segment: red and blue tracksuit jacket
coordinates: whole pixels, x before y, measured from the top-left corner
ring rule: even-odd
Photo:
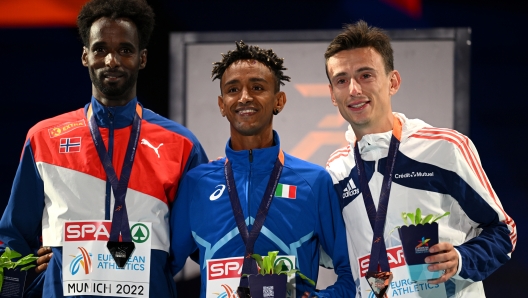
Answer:
[[[141,129],[126,197],[126,202],[129,221],[152,222],[152,259],[150,277],[150,297],[175,297],[175,285],[167,263],[169,252],[169,213],[181,179],[191,168],[208,161],[203,149],[194,135],[183,126],[141,107],[136,98],[123,107],[105,107],[92,97],[91,103],[80,109],[39,122],[28,133],[8,204],[0,221],[0,241],[4,242],[1,248],[9,247],[24,255],[36,252],[40,246],[39,239],[42,234],[42,245],[51,247],[54,253],[47,270],[36,280],[43,284],[42,297],[62,297],[62,247],[64,222],[68,220],[111,220],[114,201],[111,187],[92,140],[88,124],[87,113],[90,104],[109,155],[119,177],[131,130],[131,124],[137,109],[141,116]]]

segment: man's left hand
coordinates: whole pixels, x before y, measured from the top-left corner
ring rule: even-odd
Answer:
[[[36,262],[37,266],[35,267],[35,271],[36,273],[40,273],[46,270],[53,254],[51,248],[49,247],[40,247],[37,253],[38,257],[39,257]]]
[[[434,255],[430,256],[425,259],[425,262],[429,264],[428,269],[430,271],[437,271],[444,270],[444,274],[437,279],[429,280],[428,283],[433,284],[439,284],[445,282],[455,275],[458,269],[459,260],[458,255],[452,244],[445,242],[441,242],[431,247],[429,250],[430,253],[434,253]]]

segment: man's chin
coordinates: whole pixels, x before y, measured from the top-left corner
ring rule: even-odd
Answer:
[[[110,87],[104,86],[101,91],[105,96],[110,97],[118,97],[122,96],[125,92],[126,91],[121,88]]]

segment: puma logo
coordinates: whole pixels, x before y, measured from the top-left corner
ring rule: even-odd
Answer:
[[[156,147],[153,146],[148,140],[144,139],[142,139],[141,142],[141,144],[146,145],[154,150],[158,157],[159,159],[160,157],[158,150],[159,148],[160,147],[164,144],[162,143]]]

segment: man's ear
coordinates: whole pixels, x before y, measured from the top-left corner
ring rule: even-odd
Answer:
[[[218,104],[222,117],[225,117],[226,115],[224,110],[225,106],[224,105],[222,96],[218,96]]]
[[[401,78],[399,73],[397,70],[393,70],[390,76],[390,88],[389,93],[391,96],[395,94],[396,94],[400,87],[401,83]]]
[[[333,93],[333,89],[331,84],[328,85],[329,88],[331,99],[333,105],[336,106],[337,106],[337,101],[336,103],[335,97]]]
[[[87,48],[83,46],[82,58],[81,56],[83,66],[87,67],[88,65],[87,54],[88,56],[88,50]]]
[[[275,110],[280,113],[284,107],[287,101],[287,100],[285,92],[281,91],[280,91],[276,93],[277,102],[276,103]]]
[[[147,49],[142,49],[140,55],[140,62],[139,69],[144,69],[146,67],[147,61]]]

